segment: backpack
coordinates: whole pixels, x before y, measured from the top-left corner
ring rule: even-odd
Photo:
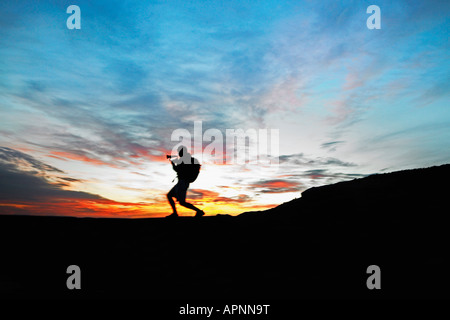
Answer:
[[[201,166],[198,161],[198,160],[192,157],[191,160],[191,164],[184,164],[177,166],[179,167],[178,174],[179,178],[187,181],[190,183],[194,182],[197,178],[199,174]]]

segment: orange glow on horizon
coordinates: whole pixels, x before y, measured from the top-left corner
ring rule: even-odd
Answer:
[[[0,210],[1,214],[10,215],[32,215],[86,217],[105,218],[138,218],[165,217],[171,213],[171,209],[168,202],[162,201],[155,203],[141,203],[119,202],[106,199],[60,199],[56,201],[36,202],[14,202],[0,203]],[[226,198],[219,198],[217,199],[206,197],[199,200],[187,200],[205,211],[206,216],[211,215],[223,214],[236,215],[246,211],[270,209],[276,205],[257,205],[243,206],[238,203],[227,203]],[[180,216],[194,216],[195,212],[181,206],[177,203],[177,211]]]

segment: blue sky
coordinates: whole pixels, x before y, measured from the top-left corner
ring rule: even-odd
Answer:
[[[298,197],[301,191],[309,187],[354,178],[367,174],[448,163],[450,158],[449,62],[448,15],[450,5],[448,1],[84,1],[3,1],[0,5],[0,146],[7,148],[2,161],[13,163],[16,169],[29,172],[29,157],[63,172],[68,179],[62,189],[93,194],[116,201],[163,206],[165,193],[172,185],[173,172],[168,164],[160,160],[162,154],[174,146],[169,136],[177,128],[193,129],[193,121],[203,121],[204,129],[271,128],[280,129],[280,167],[276,172],[255,166],[204,166],[201,177],[192,186],[192,197],[204,205],[214,197],[223,199],[216,207],[225,209],[226,198],[233,207],[226,207],[232,213],[272,205]],[[66,29],[67,8],[72,3],[81,8],[81,30]],[[368,30],[366,7],[376,3],[381,9],[381,30]],[[55,171],[39,171],[50,183],[55,183]],[[10,149],[23,153],[21,161],[19,156]],[[210,206],[210,212],[221,211]]]

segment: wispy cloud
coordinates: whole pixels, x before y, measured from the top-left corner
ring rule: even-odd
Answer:
[[[331,141],[329,142],[323,143],[321,144],[321,148],[326,149],[331,152],[336,151],[338,146],[343,144],[346,142],[344,141]]]
[[[67,185],[63,182],[73,182],[78,180],[68,177],[58,175],[64,173],[58,169],[48,165],[24,153],[8,148],[0,147],[0,196],[2,201],[27,201],[38,202],[59,201],[67,199],[102,199],[100,196],[82,192],[65,190],[60,187]]]
[[[336,158],[330,157],[317,157],[313,158],[307,156],[302,153],[297,154],[281,155],[279,158],[281,163],[287,163],[300,166],[300,165],[309,166],[326,166],[331,165],[343,167],[353,167],[357,165],[354,163],[343,161]]]
[[[295,192],[299,192],[301,185],[301,183],[288,180],[278,179],[272,180],[264,180],[253,183],[250,186],[255,189],[256,192],[269,193],[278,193]]]

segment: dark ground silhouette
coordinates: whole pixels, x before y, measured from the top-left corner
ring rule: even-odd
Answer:
[[[75,297],[104,298],[236,299],[307,298],[450,298],[448,248],[450,237],[448,221],[448,182],[450,178],[450,165],[383,174],[306,190],[300,198],[263,212],[246,213],[236,217],[227,216],[169,219],[109,219],[15,216],[0,216],[0,239],[2,246],[0,270],[0,295],[4,297],[70,298]],[[66,267],[74,263],[81,268],[81,291],[69,291],[66,287]],[[381,290],[368,290],[366,286],[366,268],[374,264],[381,267]]]

